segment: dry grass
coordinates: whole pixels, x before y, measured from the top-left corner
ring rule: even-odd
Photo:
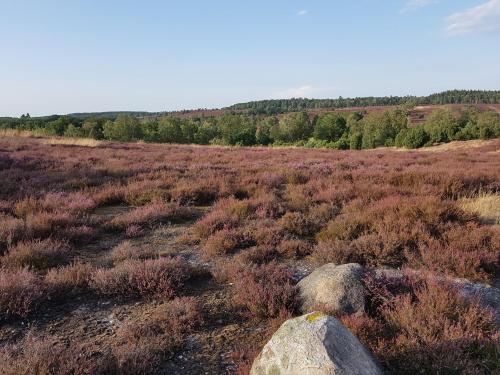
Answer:
[[[461,200],[460,203],[461,208],[469,212],[477,214],[481,220],[484,224],[500,225],[500,195],[496,194],[483,194],[479,196],[474,198],[466,198]]]
[[[431,147],[424,147],[417,150],[420,152],[443,152],[455,150],[464,150],[477,148],[485,146],[494,143],[494,140],[471,140],[469,141],[456,141]]]
[[[24,130],[16,129],[0,129],[0,137],[34,137],[36,136],[33,132]]]
[[[406,152],[437,153],[453,151],[464,151],[471,150],[496,144],[496,140],[469,140],[467,141],[454,141],[437,145],[427,147],[423,147],[416,149],[410,149],[399,147],[392,147],[372,149],[362,150],[362,151],[370,153],[376,152],[380,152],[382,149],[393,150],[400,152]],[[500,149],[498,149],[493,152],[500,152]]]
[[[95,147],[99,146],[103,144],[103,142],[98,140],[87,138],[65,138],[51,137],[42,141],[42,143],[52,145],[70,145],[86,147]]]

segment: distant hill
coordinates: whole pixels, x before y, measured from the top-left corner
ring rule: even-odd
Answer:
[[[69,116],[85,120],[85,119],[90,118],[94,118],[115,119],[119,115],[131,115],[137,117],[149,116],[154,115],[159,115],[163,112],[156,112],[134,111],[111,111],[109,112],[94,112],[74,113],[66,114]]]
[[[339,109],[353,107],[387,106],[402,105],[434,105],[457,104],[496,104],[500,103],[500,91],[474,90],[452,90],[420,97],[416,96],[363,97],[353,98],[323,99],[314,99],[300,98],[269,100],[254,101],[236,104],[226,108],[233,110],[244,110],[252,114],[264,114],[271,115],[290,112],[314,109]]]
[[[351,111],[364,110],[368,112],[387,109],[387,107],[402,105],[419,106],[431,105],[470,104],[489,105],[500,104],[500,90],[489,91],[485,90],[451,90],[426,96],[402,96],[368,97],[325,99],[296,98],[253,101],[235,104],[228,107],[211,109],[203,108],[175,111],[161,111],[157,112],[137,111],[115,111],[70,113],[66,116],[83,120],[90,118],[108,119],[113,120],[121,114],[131,115],[139,118],[167,116],[171,116],[183,118],[188,117],[215,117],[227,114],[276,115],[290,112],[305,111],[314,114],[332,110]],[[57,119],[60,115],[36,117],[46,121]],[[15,118],[0,117],[4,122]]]

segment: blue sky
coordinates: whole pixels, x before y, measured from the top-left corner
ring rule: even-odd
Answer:
[[[144,1],[110,0],[0,0],[0,115],[19,115],[26,112],[36,115],[90,111],[139,110],[155,111],[226,106],[237,102],[267,98],[312,97],[316,98],[415,94],[422,95],[454,88],[500,89],[500,0],[358,0],[346,1],[324,0],[259,0],[247,1],[225,0]]]

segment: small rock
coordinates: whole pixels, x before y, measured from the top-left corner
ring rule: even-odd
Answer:
[[[305,313],[320,309],[324,309],[329,313],[351,314],[363,312],[365,303],[365,291],[362,283],[363,269],[361,265],[353,263],[338,266],[332,263],[318,268],[308,276],[302,279],[298,284],[302,300],[302,311]]]

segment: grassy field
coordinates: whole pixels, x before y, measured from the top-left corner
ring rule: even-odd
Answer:
[[[365,282],[369,292],[369,307],[364,315],[339,317],[379,359],[389,373],[455,373],[488,374],[498,370],[500,336],[490,311],[464,298],[445,282],[437,282],[435,276],[466,279],[491,285],[498,279],[500,239],[499,213],[500,173],[500,140],[457,142],[420,151],[405,151],[387,148],[364,151],[336,151],[319,149],[216,147],[120,143],[71,139],[34,138],[26,134],[3,134],[0,140],[0,364],[0,374],[40,374],[142,374],[146,373],[201,374],[246,373],[253,357],[283,320],[298,314],[297,280],[321,264],[357,262],[367,267],[388,267],[407,270],[404,280],[381,282],[367,276]]]

